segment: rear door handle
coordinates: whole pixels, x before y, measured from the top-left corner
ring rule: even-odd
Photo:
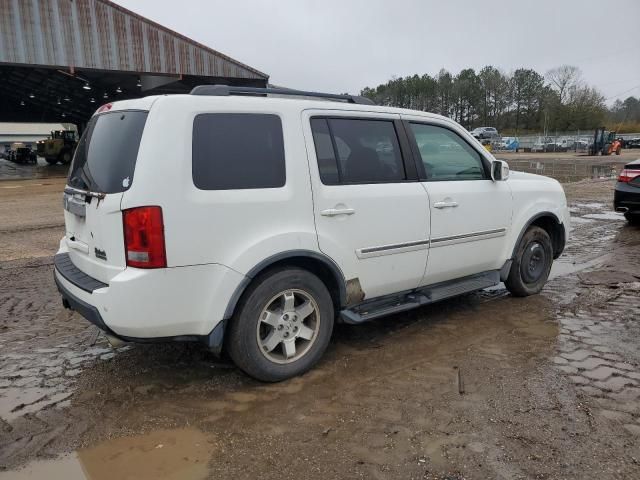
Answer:
[[[458,207],[458,203],[454,201],[440,201],[442,202],[438,202],[434,203],[434,207],[439,209],[448,208],[453,208]]]
[[[322,216],[329,216],[329,217],[341,215],[351,215],[355,213],[355,210],[352,208],[331,208],[329,209],[325,209],[320,212]]]

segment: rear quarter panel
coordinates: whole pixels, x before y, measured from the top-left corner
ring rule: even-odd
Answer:
[[[298,107],[287,107],[286,102],[270,102],[261,106],[256,104],[256,98],[186,96],[161,97],[153,106],[148,118],[146,134],[157,140],[146,144],[138,159],[134,183],[121,200],[123,209],[144,205],[160,205],[163,210],[168,267],[210,264],[222,264],[244,275],[264,259],[281,252],[291,250],[319,250],[314,225],[309,173]],[[200,190],[194,186],[192,175],[192,129],[195,116],[202,113],[261,113],[278,115],[282,121],[286,162],[286,184],[283,188],[223,190]]]

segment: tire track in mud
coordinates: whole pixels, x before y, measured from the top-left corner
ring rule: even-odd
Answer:
[[[557,354],[553,359],[554,366],[569,378],[579,392],[586,398],[593,400],[598,407],[597,413],[607,420],[614,421],[631,434],[640,437],[640,352],[637,347],[640,334],[640,231],[620,221],[598,219],[603,203],[578,203],[571,210],[587,216],[578,219],[571,243],[567,247],[567,261],[579,264],[594,258],[600,258],[599,266],[573,276],[557,278],[546,285],[543,292],[557,304],[557,317],[561,330],[558,337]],[[596,218],[591,218],[595,210]]]
[[[87,365],[97,358],[109,358],[114,355],[103,338],[95,345],[96,330],[76,314],[63,309],[53,279],[51,257],[4,262],[0,263],[0,282],[4,287],[0,295],[0,391],[0,465],[5,464],[4,454],[14,451],[14,447],[31,448],[40,452],[40,444],[48,445],[51,441],[41,442],[42,438],[47,436],[61,424],[68,426],[67,421],[53,424],[37,416],[40,412],[67,406],[83,365]],[[8,434],[13,430],[15,422],[28,422],[33,424],[33,429],[28,436],[16,438]]]

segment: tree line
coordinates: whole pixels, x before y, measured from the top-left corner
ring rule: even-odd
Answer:
[[[633,96],[629,96],[624,101],[617,99],[610,110],[610,120],[611,128],[622,133],[636,133],[640,132],[640,99]]]
[[[437,75],[415,75],[402,78],[393,78],[383,85],[363,88],[361,95],[370,98],[378,104],[432,112],[447,116],[469,129],[481,126],[493,126],[506,133],[523,134],[529,132],[583,130],[589,130],[612,122],[627,123],[640,122],[640,101],[632,96],[623,102],[617,101],[611,109],[607,108],[604,95],[583,81],[580,70],[573,66],[565,65],[541,74],[532,69],[521,68],[507,74],[492,66],[486,66],[478,72],[471,68],[465,69],[454,75],[443,68]],[[625,129],[618,127],[618,132]]]

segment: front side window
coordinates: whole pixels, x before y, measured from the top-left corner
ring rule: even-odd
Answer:
[[[192,176],[194,184],[197,188],[204,190],[253,189],[260,188],[275,188],[284,186],[286,178],[284,145],[281,121],[279,116],[270,114],[210,113],[197,115],[194,119],[192,145]]]
[[[321,180],[325,185],[350,184],[391,183],[405,180],[406,176],[396,130],[393,121],[340,118],[313,118],[311,124]]]
[[[448,180],[479,180],[486,179],[485,171],[482,160],[481,155],[457,134],[449,129],[433,125],[411,123],[410,125],[418,147],[424,168],[427,180],[439,181]]]

